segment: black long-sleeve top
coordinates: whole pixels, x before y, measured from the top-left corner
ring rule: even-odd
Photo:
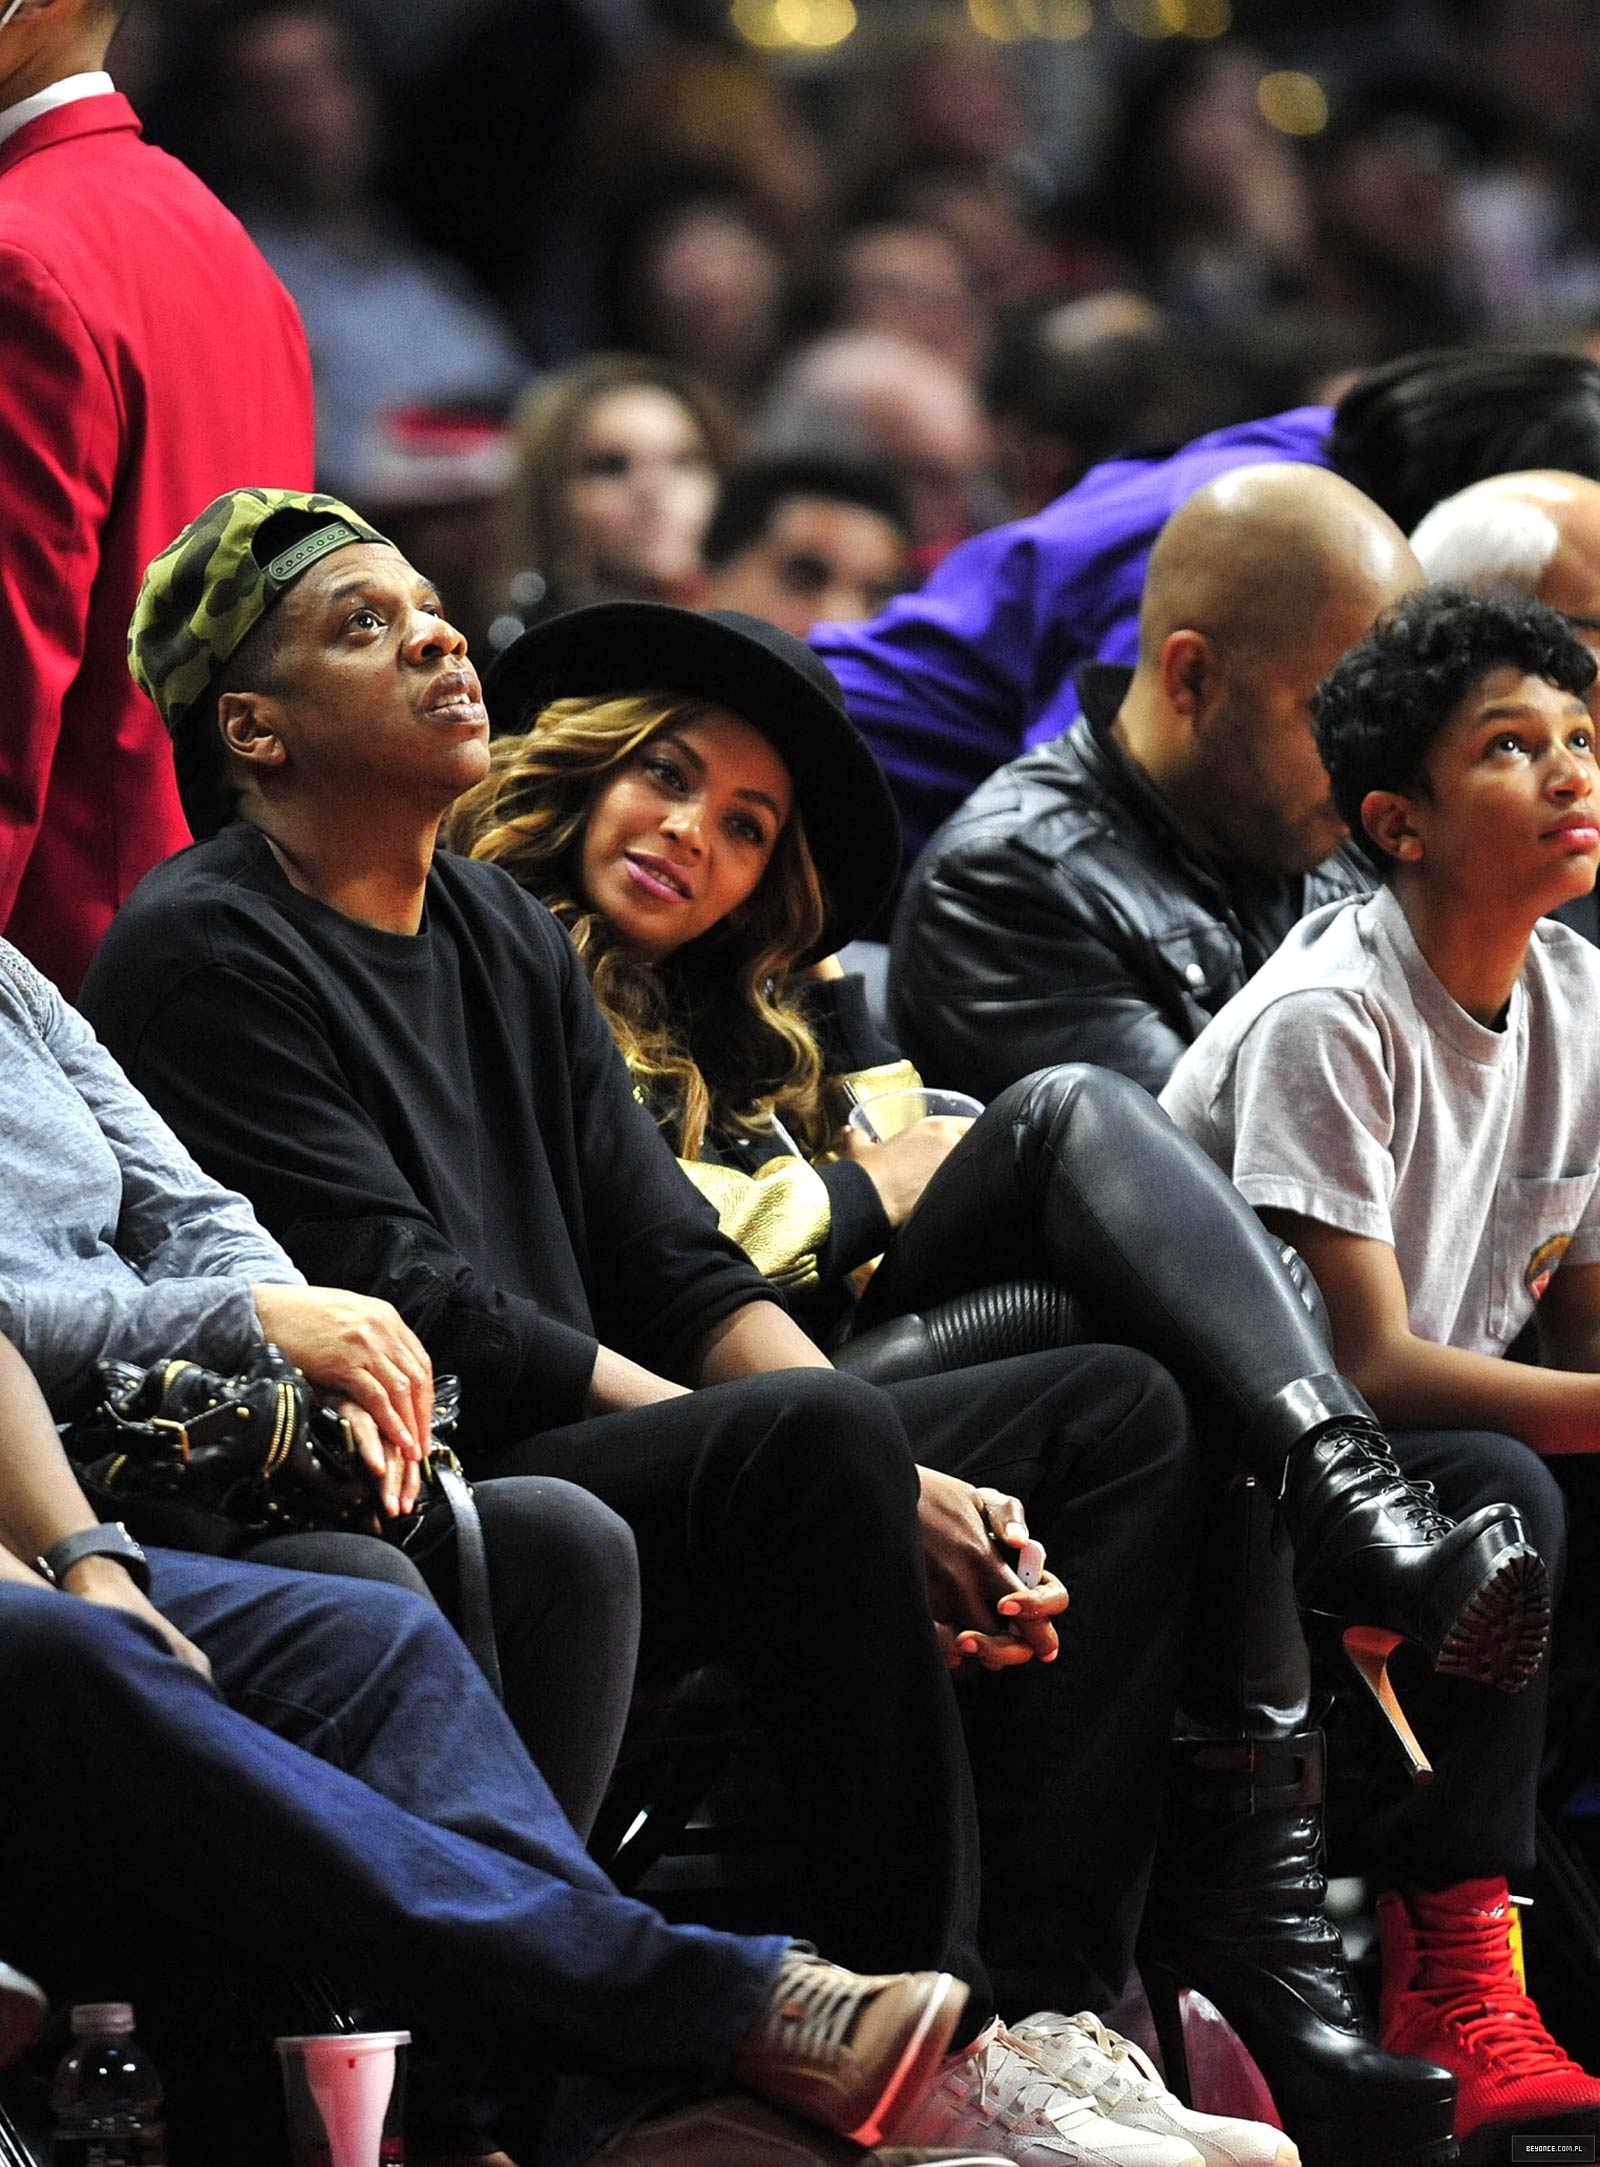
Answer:
[[[496,867],[441,854],[429,876],[423,925],[414,937],[371,928],[294,889],[257,831],[238,823],[153,870],[119,914],[83,987],[83,1005],[108,1045],[210,1173],[245,1193],[309,1279],[389,1297],[425,1341],[437,1368],[459,1374],[470,1434],[491,1443],[578,1417],[600,1341],[686,1382],[704,1335],[737,1307],[774,1291],[716,1224],[637,1098],[569,940],[548,913]]]

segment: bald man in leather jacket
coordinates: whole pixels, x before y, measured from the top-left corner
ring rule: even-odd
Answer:
[[[1155,1093],[1203,1025],[1247,980],[1306,911],[1371,885],[1344,839],[1310,733],[1309,699],[1321,677],[1388,604],[1421,579],[1400,529],[1348,483],[1319,469],[1271,463],[1238,470],[1205,487],[1169,520],[1152,555],[1134,670],[1089,663],[1078,677],[1084,717],[1064,734],[998,771],[936,834],[911,874],[896,922],[889,994],[896,1032],[929,1079],[988,1099],[1015,1078],[1057,1061],[1087,1061],[1118,1070]]]

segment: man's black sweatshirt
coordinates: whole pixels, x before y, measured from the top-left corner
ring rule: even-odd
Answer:
[[[774,1292],[718,1227],[639,1102],[568,937],[546,911],[497,868],[441,853],[429,875],[423,924],[416,936],[388,933],[352,919],[293,888],[260,833],[240,822],[151,871],[112,924],[83,989],[82,1007],[114,1055],[213,1176],[244,1192],[310,1280],[388,1297],[425,1341],[437,1369],[461,1377],[466,1427],[488,1445],[579,1418],[599,1342],[687,1383],[699,1343],[731,1311]]]

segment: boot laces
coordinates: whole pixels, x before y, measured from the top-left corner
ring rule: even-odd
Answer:
[[[797,1943],[786,1957],[754,2043],[788,2058],[823,2068],[837,2062],[850,2043],[862,2006],[884,1982],[833,1966],[817,1956],[807,1945]]]
[[[1340,1932],[1326,1914],[1327,1878],[1316,1865],[1307,1863],[1306,1855],[1320,1851],[1320,1831],[1307,1826],[1299,1842],[1299,1856],[1289,1876],[1269,1884],[1261,1873],[1255,1877],[1259,1900],[1272,1909],[1258,1913],[1258,1925],[1234,1937],[1260,1949],[1259,1959],[1271,1966],[1279,1960],[1307,1965],[1317,1974],[1322,1992],[1337,1992],[1341,2020],[1346,2028],[1359,2030],[1362,2019]],[[1189,1907],[1208,1921],[1226,1919],[1237,1891],[1234,1881],[1217,1878],[1215,1868],[1204,1882],[1195,1881],[1185,1893]]]
[[[1438,1507],[1435,1486],[1427,1480],[1412,1480],[1401,1473],[1383,1433],[1351,1428],[1338,1431],[1340,1441],[1353,1449],[1371,1473],[1382,1476],[1388,1486],[1382,1501],[1426,1539],[1439,1538],[1452,1533],[1456,1523]]]
[[[1406,1990],[1433,2005],[1440,2019],[1457,2033],[1469,2055],[1491,2064],[1499,2078],[1586,2075],[1548,2031],[1537,2008],[1518,1981],[1511,1963],[1509,1937],[1504,1919],[1480,1912],[1426,1929],[1421,1939],[1425,1971],[1421,1982]]]

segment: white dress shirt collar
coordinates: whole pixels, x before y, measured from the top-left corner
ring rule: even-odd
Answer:
[[[115,87],[111,77],[104,69],[78,73],[63,78],[0,112],[0,145],[35,118],[56,108],[84,98],[114,93]]]

